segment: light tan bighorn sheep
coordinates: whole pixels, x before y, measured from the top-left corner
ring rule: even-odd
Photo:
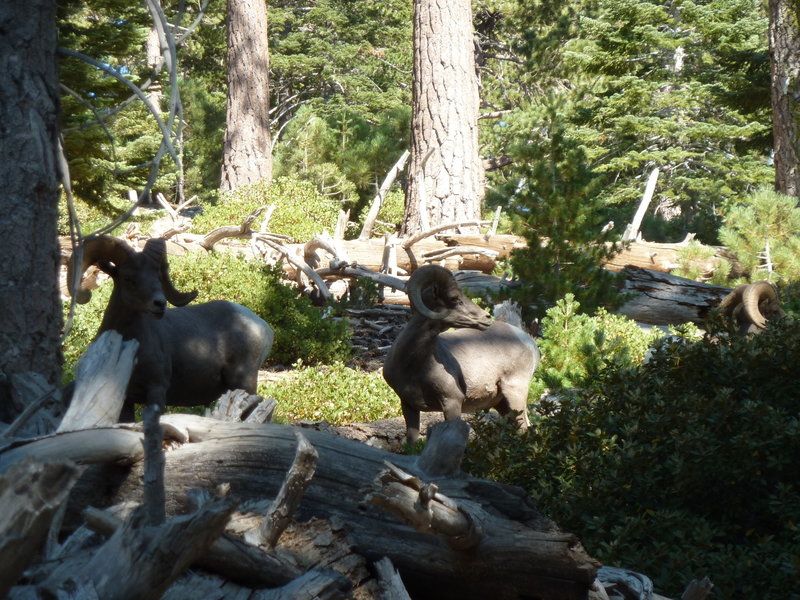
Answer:
[[[223,300],[188,306],[198,292],[181,293],[175,288],[169,276],[165,240],[148,239],[142,252],[138,252],[122,240],[108,236],[100,236],[84,241],[81,274],[93,263],[112,277],[114,288],[96,336],[107,330],[115,330],[125,338],[139,341],[137,361],[128,386],[121,420],[133,420],[133,403],[156,404],[163,410],[164,404],[180,406],[209,405],[227,390],[242,389],[250,393],[256,392],[258,370],[263,364],[272,346],[275,333],[269,325],[246,307]],[[80,288],[75,300],[83,304],[89,300],[91,292]],[[68,282],[72,281],[73,264],[71,258],[68,265]],[[181,308],[167,308],[167,302]]]
[[[748,284],[740,284],[720,302],[719,308],[722,313],[735,324],[740,334],[761,333],[769,320],[787,316],[780,305],[775,285],[768,281],[764,280]]]
[[[462,413],[493,407],[502,415],[516,411],[519,424],[522,429],[528,428],[527,400],[529,383],[540,360],[540,352],[534,340],[523,330],[503,322],[496,322],[461,291],[450,271],[440,266],[426,265],[416,270],[408,280],[406,288],[412,307],[412,316],[392,346],[385,360],[383,376],[400,398],[406,425],[407,440],[413,443],[419,437],[420,411],[442,411],[446,419],[459,418]]]

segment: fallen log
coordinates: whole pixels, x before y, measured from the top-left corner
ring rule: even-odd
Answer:
[[[712,309],[717,306],[732,289],[725,287],[707,284],[665,273],[633,266],[627,266],[622,271],[625,277],[625,284],[623,292],[632,294],[632,298],[615,312],[643,323],[657,325],[670,325],[690,322],[703,326]]]
[[[426,474],[419,464],[438,464],[436,459],[397,455],[314,430],[303,431],[319,455],[316,473],[299,504],[296,518],[303,520],[315,518],[336,519],[345,525],[355,551],[372,562],[387,556],[396,565],[413,598],[434,598],[539,597],[551,600],[585,598],[594,580],[598,564],[586,554],[575,535],[559,532],[521,490],[461,475],[437,477]],[[186,510],[185,491],[197,487],[209,489],[228,482],[232,498],[242,503],[275,498],[293,459],[297,443],[292,426],[265,424],[232,424],[189,415],[166,415],[162,418],[166,430],[186,431],[188,442],[166,452],[165,480],[168,518]],[[481,537],[469,550],[456,549],[437,537],[421,533],[380,508],[366,503],[364,489],[383,471],[387,460],[428,484],[432,484],[480,525]],[[118,486],[99,487],[90,479],[90,490],[81,489],[82,502],[100,506],[142,500],[142,463],[121,471]],[[33,448],[46,442],[51,452],[62,453],[52,438],[29,443],[28,454],[43,454]],[[92,430],[55,436],[93,435]],[[80,456],[72,455],[76,461],[83,462]]]
[[[41,546],[46,537],[55,512],[65,499],[79,475],[79,470],[74,464],[62,461],[44,463],[30,460],[26,460],[16,464],[0,478],[0,504],[3,508],[0,518],[0,598],[4,598],[34,557],[41,551]]]

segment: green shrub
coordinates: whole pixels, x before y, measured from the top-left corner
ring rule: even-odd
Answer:
[[[542,361],[534,376],[532,391],[536,398],[547,388],[553,390],[583,385],[586,380],[609,365],[630,366],[641,363],[650,344],[664,335],[657,327],[646,332],[629,318],[608,313],[605,309],[598,309],[593,316],[580,313],[580,305],[570,293],[547,311],[541,325],[542,338],[537,341],[542,353]]]
[[[357,422],[366,422],[400,416],[400,401],[378,372],[367,373],[351,369],[339,361],[328,365],[311,366],[298,365],[298,369],[275,383],[262,384],[259,388],[260,395],[274,397],[278,403],[277,418],[286,421],[309,420],[324,420],[336,425]]]
[[[246,217],[259,207],[275,204],[276,208],[270,219],[268,227],[270,231],[289,236],[297,240],[306,241],[324,230],[332,231],[336,224],[340,203],[318,193],[312,183],[291,178],[284,177],[271,181],[264,180],[255,184],[241,186],[231,193],[223,194],[218,201],[203,204],[203,212],[194,218],[192,224],[194,232],[201,234],[207,233],[220,226],[241,224]]]
[[[307,297],[298,295],[296,291],[281,283],[281,273],[279,268],[247,260],[232,253],[221,252],[217,253],[191,253],[184,256],[170,258],[170,273],[177,288],[182,290],[197,289],[199,293],[195,302],[204,302],[217,299],[226,299],[246,306],[267,321],[275,331],[275,340],[268,362],[272,364],[291,364],[298,360],[311,364],[339,360],[347,360],[350,355],[349,332],[345,321],[325,317],[321,309],[312,305]]]
[[[345,322],[327,317],[305,297],[298,297],[295,291],[281,283],[280,271],[276,268],[250,261],[231,253],[201,253],[197,252],[181,257],[170,257],[170,273],[176,287],[181,290],[197,289],[199,293],[195,303],[219,299],[225,299],[245,305],[263,318],[275,329],[275,341],[267,363],[274,364],[291,364],[298,360],[311,363],[347,360],[350,355],[349,332]],[[111,293],[112,284],[108,283],[95,290],[89,304],[77,306],[76,313],[71,332],[64,345],[65,371],[69,380],[75,363],[94,337]]]
[[[800,471],[795,464],[800,453],[800,401],[797,367],[800,362],[800,321],[782,320],[757,337],[706,338],[694,343],[679,342],[663,343],[647,363],[637,367],[611,365],[594,378],[590,390],[563,395],[557,402],[542,402],[532,414],[532,428],[519,438],[509,428],[475,421],[477,439],[469,446],[465,468],[476,476],[490,476],[507,483],[523,486],[560,526],[579,535],[590,553],[605,563],[637,570],[652,577],[660,594],[677,597],[690,579],[707,574],[715,585],[715,598],[800,598]]]
[[[93,339],[100,325],[102,317],[109,300],[113,287],[111,283],[107,283],[94,290],[89,302],[85,304],[75,304],[75,310],[69,332],[62,346],[64,358],[63,373],[64,384],[74,379],[74,368],[78,360]],[[69,299],[62,304],[65,324],[69,313],[70,302]]]

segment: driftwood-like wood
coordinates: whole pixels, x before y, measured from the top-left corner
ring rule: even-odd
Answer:
[[[598,564],[585,553],[575,535],[558,532],[550,521],[540,515],[534,504],[521,490],[467,477],[428,478],[417,466],[417,457],[396,455],[310,429],[303,432],[319,454],[317,470],[298,508],[296,518],[303,520],[313,518],[336,519],[345,525],[355,550],[371,562],[388,556],[399,570],[413,598],[458,598],[515,597],[522,592],[551,600],[584,598],[593,581]],[[201,487],[212,490],[221,483],[230,482],[231,497],[242,502],[275,498],[294,457],[296,445],[294,427],[278,425],[231,424],[190,415],[163,415],[164,429],[184,431],[189,442],[166,452],[165,479],[168,517],[185,509],[185,490]],[[375,480],[387,460],[428,484],[433,484],[479,526],[484,535],[471,551],[456,550],[437,537],[420,533],[377,506],[365,504],[365,487]],[[78,492],[85,503],[101,506],[142,499],[142,467],[140,462],[123,475],[117,489],[99,488],[93,483]],[[28,453],[44,454],[46,448],[61,455],[63,446],[50,440],[31,442]],[[55,438],[74,436],[81,433],[107,440],[108,429],[66,433]],[[90,455],[75,458],[82,461],[98,456],[96,448]]]
[[[290,560],[283,554],[264,552],[246,543],[238,536],[224,533],[212,543],[207,552],[197,557],[196,566],[221,575],[242,585],[253,587],[277,587],[287,584],[301,575],[302,571],[295,562]],[[123,521],[108,512],[90,508],[84,514],[88,527],[109,537],[123,525]]]
[[[110,330],[103,333],[97,340],[90,344],[86,351],[81,357],[75,369],[75,385],[70,405],[57,430],[58,432],[85,429],[97,426],[107,426],[118,422],[139,344],[137,340],[123,341],[122,336],[115,331]]]
[[[82,557],[76,557],[61,564],[40,587],[54,597],[64,597],[68,590],[78,590],[79,598],[92,591],[99,598],[105,600],[158,600],[174,580],[178,578],[188,566],[201,557],[222,533],[234,509],[233,503],[226,499],[217,499],[207,503],[193,514],[175,517],[160,527],[146,527],[142,521],[141,515],[135,512],[87,561]]]
[[[399,574],[388,558],[385,557],[373,564],[379,581],[382,600],[411,600]]]
[[[624,291],[634,295],[616,312],[640,322],[655,325],[667,325],[691,322],[702,326],[710,313],[732,289],[703,283],[665,273],[638,267],[628,266],[623,271],[625,278]]]
[[[143,432],[122,428],[99,428],[95,429],[67,432],[30,441],[19,441],[0,453],[0,473],[4,472],[12,465],[28,456],[39,460],[52,460],[56,459],[71,460],[79,464],[130,464],[143,460]]]
[[[0,478],[0,574],[0,598],[4,598],[36,554],[40,552],[54,514],[66,498],[79,475],[79,469],[72,463],[62,461],[45,463],[31,460],[25,460],[12,466]]]
[[[615,272],[619,272],[627,266],[631,266],[668,273],[679,267],[679,254],[689,241],[688,237],[687,240],[679,243],[661,243],[638,240],[626,245],[621,251],[604,262],[603,267],[608,270]],[[738,276],[742,274],[741,267],[736,259],[723,247],[713,247],[705,246],[715,251],[710,258],[696,260],[691,264],[705,275],[710,276],[717,268],[723,259],[732,264],[731,276]]]
[[[297,450],[292,464],[279,491],[260,526],[246,533],[245,538],[249,543],[269,549],[273,549],[282,533],[290,523],[306,489],[314,476],[318,458],[318,453],[301,432],[296,430]]]

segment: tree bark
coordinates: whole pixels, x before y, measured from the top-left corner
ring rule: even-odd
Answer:
[[[478,145],[478,119],[479,99],[474,50],[471,4],[469,0],[438,2],[431,0],[414,0],[414,46],[411,153],[405,215],[402,229],[405,234],[416,232],[438,224],[479,218],[483,193],[483,168]]]
[[[773,128],[774,162],[776,175],[775,182],[776,191],[791,196],[800,196],[800,7],[795,0],[769,0],[769,11],[770,15],[769,36],[771,63],[771,99],[773,114]]]
[[[33,371],[42,374],[51,385],[59,385],[61,357],[59,336],[62,322],[61,305],[58,293],[59,250],[57,240],[57,207],[59,195],[58,149],[59,145],[58,113],[60,109],[56,49],[56,2],[52,0],[34,0],[30,2],[2,2],[0,8],[0,71],[4,74],[0,94],[0,121],[3,131],[0,147],[0,179],[3,183],[3,192],[0,196],[0,257],[0,326],[0,420],[9,421],[24,410],[24,402],[13,397],[6,378],[13,374]]]
[[[266,4],[264,0],[228,0],[228,26],[227,49],[228,86],[226,127],[224,143],[221,182],[221,191],[231,191],[243,184],[251,184],[271,177],[272,171],[271,142],[269,128],[269,64]]]

